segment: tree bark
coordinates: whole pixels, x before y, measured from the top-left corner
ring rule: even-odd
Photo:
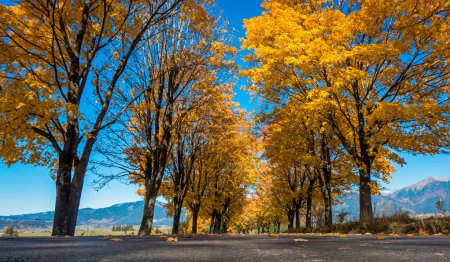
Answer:
[[[174,212],[173,221],[172,234],[175,235],[179,234],[179,228],[181,215],[182,209],[182,204],[180,203],[174,203]]]
[[[56,186],[56,197],[54,219],[52,232],[52,236],[60,236],[69,235],[69,229],[68,231],[70,209],[69,208],[70,193],[71,177],[72,166],[73,160],[73,156],[63,153],[59,158],[58,169],[57,173]]]
[[[312,227],[311,213],[312,201],[312,196],[315,180],[311,180],[309,183],[307,191],[307,196],[306,219],[306,229],[307,231],[311,231]]]
[[[215,223],[216,217],[216,211],[214,210],[211,215],[211,219],[210,224],[209,232],[211,235],[214,231],[214,227],[216,222]]]
[[[292,231],[293,230],[294,220],[295,211],[293,210],[288,210],[287,213],[289,223],[288,224],[288,231]]]
[[[226,234],[228,231],[228,224],[226,219],[225,218],[224,216],[223,219],[223,220],[221,228],[221,234]]]
[[[295,227],[298,231],[300,228],[300,211],[299,206],[297,209],[296,207],[295,214]]]
[[[216,214],[216,215],[213,231],[214,234],[220,234],[221,232],[222,219],[222,215],[217,213]]]
[[[371,189],[370,184],[371,180],[370,173],[370,163],[364,167],[359,169],[360,179],[360,196],[359,200],[360,204],[360,221],[363,222],[367,221],[369,219],[373,218],[373,214],[371,196]]]
[[[196,205],[191,209],[192,215],[192,234],[197,234],[198,228],[198,216],[200,209],[200,205]]]
[[[324,217],[325,227],[326,231],[330,231],[332,227],[332,213],[331,192],[331,188],[325,188],[324,192],[323,190],[324,209]]]
[[[324,216],[325,220],[325,224],[327,231],[330,231],[332,228],[333,221],[332,214],[332,196],[331,187],[330,185],[326,183],[325,185],[324,196],[323,195],[324,201],[324,212],[325,212]]]
[[[322,158],[323,163],[322,166],[322,170],[323,180],[319,179],[320,184],[321,182],[322,193],[324,204],[324,215],[325,231],[327,232],[331,231],[332,227],[332,190],[331,186],[332,166],[330,149],[325,142],[325,138],[322,138],[321,144]]]
[[[75,234],[77,219],[80,203],[81,197],[84,181],[84,177],[86,172],[81,173],[83,174],[75,173],[74,176],[74,181],[72,181],[70,192],[69,205],[69,216],[68,233],[70,236],[74,236]]]
[[[154,208],[156,204],[157,194],[158,190],[157,190],[153,187],[151,187],[149,191],[147,189],[144,204],[144,210],[142,219],[140,227],[138,234],[139,236],[143,236],[150,235],[152,230],[154,214]]]

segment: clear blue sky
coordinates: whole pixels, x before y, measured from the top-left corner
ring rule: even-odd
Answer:
[[[9,167],[0,164],[0,215],[20,214],[53,210],[55,199],[55,184],[49,175],[49,171],[45,168],[26,165],[16,165]],[[430,176],[439,178],[450,177],[450,156],[419,156],[403,155],[408,163],[405,167],[397,167],[397,173],[393,175],[393,180],[386,187],[390,189],[397,189],[419,181]],[[114,182],[99,191],[95,190],[92,185],[94,177],[88,174],[81,200],[81,207],[100,208],[118,203],[141,200],[135,193],[137,187],[132,185],[125,185],[118,182]],[[217,0],[217,8],[223,10],[223,15],[230,23],[230,28],[236,28],[234,44],[238,45],[238,39],[244,36],[244,31],[242,27],[242,20],[261,14],[260,4],[263,0]],[[240,103],[242,107],[250,111],[254,109],[255,105],[249,102],[250,96],[237,87],[235,100]],[[242,86],[246,82],[242,80],[238,83]]]

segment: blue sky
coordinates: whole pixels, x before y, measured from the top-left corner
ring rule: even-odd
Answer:
[[[54,210],[55,194],[55,182],[50,178],[49,171],[45,168],[28,165],[14,165],[10,167],[0,164],[0,215],[7,215],[28,213]],[[397,189],[419,181],[430,176],[439,178],[450,177],[450,156],[446,155],[430,156],[414,156],[403,154],[408,164],[403,167],[396,166],[397,171],[394,175],[390,184],[385,186],[389,189]],[[135,193],[137,186],[127,185],[117,182],[113,182],[97,192],[92,185],[94,177],[88,174],[81,200],[81,207],[99,208],[123,202],[136,201],[141,199]],[[260,6],[261,0],[216,0],[217,9],[223,10],[223,15],[230,23],[230,28],[235,28],[235,39],[234,44],[238,45],[238,39],[244,37],[244,31],[242,27],[242,19],[259,15],[261,11]],[[242,107],[250,111],[255,109],[255,104],[250,103],[250,96],[237,87],[235,100],[240,103]],[[245,84],[245,80],[240,80],[239,85]]]

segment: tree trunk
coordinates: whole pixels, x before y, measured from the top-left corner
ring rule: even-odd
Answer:
[[[326,144],[323,137],[321,144],[322,158],[323,163],[322,168],[323,181],[320,177],[319,181],[321,188],[324,204],[324,217],[325,231],[329,233],[332,229],[332,191],[331,187],[332,165],[331,159],[330,148]]]
[[[326,231],[330,231],[332,228],[332,210],[331,197],[331,193],[329,189],[325,189],[323,197],[324,199],[324,220],[325,226]]]
[[[324,204],[324,231],[327,232],[331,231],[332,227],[332,209],[331,186],[329,182],[329,179],[326,178],[327,176],[325,172],[323,174],[324,178],[323,180],[320,176],[319,179],[320,189],[322,196]]]
[[[173,223],[172,234],[175,235],[179,234],[179,228],[181,215],[182,209],[182,207],[181,203],[174,203],[174,210]]]
[[[306,219],[306,229],[307,231],[311,231],[312,227],[311,215],[312,199],[313,188],[314,186],[315,180],[311,180],[308,186],[307,192],[307,196]]]
[[[292,210],[288,210],[287,214],[289,223],[288,224],[288,231],[292,231],[294,223],[294,212],[296,211]]]
[[[214,230],[214,228],[216,217],[216,211],[214,210],[211,216],[210,227],[209,229],[209,233],[212,234]]]
[[[221,231],[222,234],[226,234],[228,231],[228,224],[226,220],[227,219],[223,219],[223,221]]]
[[[200,207],[201,206],[197,205],[191,210],[192,214],[192,234],[197,234],[198,226],[198,216],[200,208]]]
[[[222,217],[222,215],[217,213],[216,215],[213,231],[214,234],[221,234]]]
[[[69,222],[70,210],[69,206],[70,200],[70,196],[71,174],[72,170],[73,156],[66,154],[64,154],[59,157],[58,169],[57,173],[56,186],[56,197],[54,219],[53,225],[52,236],[60,236],[69,235]]]
[[[75,165],[74,176],[72,180],[70,192],[69,207],[70,211],[69,216],[69,235],[74,236],[75,234],[77,219],[80,203],[82,191],[83,190],[84,180],[87,170],[89,159],[92,149],[95,140],[91,140],[86,144],[85,149],[82,156],[80,161],[75,160]]]
[[[142,219],[140,227],[138,234],[139,236],[143,236],[150,235],[152,230],[153,221],[154,213],[154,209],[156,202],[157,195],[157,191],[154,187],[150,187],[148,191],[147,189],[144,204],[144,210]]]
[[[298,231],[300,228],[300,212],[299,208],[296,208],[295,213],[295,227]]]
[[[373,214],[371,198],[371,189],[370,185],[371,181],[371,165],[374,158],[372,154],[376,153],[377,149],[370,150],[370,147],[367,142],[366,132],[365,127],[365,121],[361,103],[357,103],[358,129],[358,138],[359,142],[360,152],[361,159],[356,159],[359,160],[360,189],[360,222],[364,222],[369,219],[373,218]]]
[[[363,222],[368,220],[369,219],[373,218],[373,214],[371,196],[371,189],[370,184],[371,180],[370,175],[370,162],[368,165],[366,162],[366,167],[362,168],[359,169],[360,177],[360,222]]]
[[[68,233],[70,236],[74,236],[75,234],[77,219],[80,203],[83,186],[84,182],[84,178],[85,172],[83,174],[79,174],[75,173],[74,176],[74,180],[76,181],[72,181],[70,194],[69,205],[69,216]]]

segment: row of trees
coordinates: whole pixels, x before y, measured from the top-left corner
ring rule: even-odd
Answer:
[[[266,12],[260,16],[245,21],[246,35],[243,46],[253,52],[246,58],[252,65],[241,73],[250,78],[252,85],[251,90],[266,100],[267,109],[260,117],[262,135],[264,139],[264,155],[267,165],[258,187],[257,194],[247,204],[262,225],[265,219],[279,224],[281,212],[286,215],[290,228],[300,226],[299,211],[305,210],[306,229],[311,229],[311,207],[317,204],[322,210],[325,228],[331,228],[334,196],[356,185],[360,193],[360,220],[364,221],[373,217],[371,196],[380,190],[377,181],[381,179],[387,182],[393,172],[392,162],[405,164],[398,152],[411,152],[415,154],[433,154],[444,152],[449,146],[449,57],[448,41],[450,31],[448,16],[450,6],[448,1],[387,1],[381,0],[349,1],[305,0],[296,1],[273,0],[262,3]]]
[[[163,184],[164,194],[170,201],[175,219],[174,234],[177,230],[182,206],[189,204],[197,215],[206,203],[210,206],[216,223],[222,228],[232,207],[230,199],[242,193],[246,180],[242,170],[246,168],[244,161],[250,157],[250,138],[244,115],[231,100],[232,92],[231,77],[236,68],[232,60],[236,49],[225,45],[223,27],[211,13],[211,0],[165,0],[151,1],[143,0],[61,1],[21,0],[11,6],[0,5],[0,68],[0,129],[1,159],[9,165],[19,162],[53,167],[56,186],[56,204],[52,235],[74,235],[81,194],[88,169],[99,175],[98,183],[106,183],[112,179],[121,178],[141,186],[145,201],[144,212],[139,234],[147,236],[151,232],[156,199],[161,193],[160,188]],[[97,157],[91,159],[94,151]]]
[[[262,2],[265,14],[245,21],[246,33],[242,48],[249,50],[248,67],[240,73],[252,82],[250,89],[268,105],[257,118],[259,138],[255,137],[249,118],[232,100],[233,78],[237,72],[234,56],[237,49],[227,45],[225,25],[213,13],[213,0],[135,0],[67,1],[21,0],[11,6],[0,5],[0,158],[9,165],[19,162],[53,167],[57,191],[53,235],[74,235],[81,194],[88,169],[97,176],[101,186],[116,178],[138,185],[145,204],[139,235],[151,234],[156,198],[162,195],[167,201],[169,214],[174,217],[173,233],[178,234],[183,207],[188,211],[193,234],[206,220],[211,233],[225,233],[233,225],[243,232],[256,228],[263,232],[273,223],[279,231],[281,223],[287,222],[290,228],[299,228],[303,211],[308,230],[312,225],[312,213],[320,207],[325,227],[332,227],[332,207],[336,196],[356,185],[360,193],[360,221],[373,217],[371,195],[379,190],[378,179],[388,180],[393,170],[390,162],[405,163],[398,153],[402,151],[435,155],[449,148],[449,50],[450,28],[448,20],[449,1],[391,0],[338,1],[316,0],[271,0]]]
[[[113,225],[112,230],[113,231],[126,231],[124,232],[130,231],[134,231],[134,228],[132,224],[129,224],[125,225]]]

